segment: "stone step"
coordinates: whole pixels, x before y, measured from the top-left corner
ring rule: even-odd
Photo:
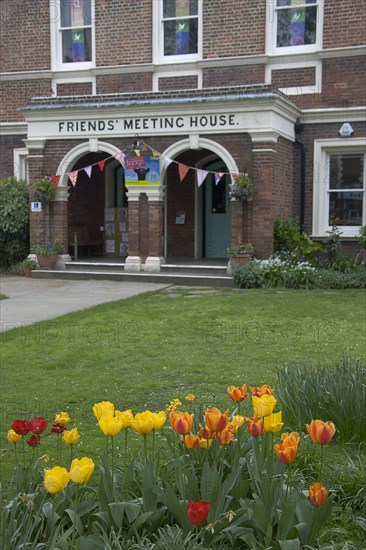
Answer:
[[[223,276],[227,275],[227,268],[226,264],[219,265],[203,264],[181,264],[170,263],[161,265],[161,273],[176,273],[178,272],[184,274]],[[124,273],[124,262],[99,262],[73,261],[65,263],[66,270],[89,272],[93,271],[104,272],[111,272]]]
[[[117,271],[89,270],[91,271],[70,269],[62,270],[47,270],[37,269],[32,272],[32,277],[37,278],[54,279],[85,280],[91,279],[98,280],[108,280],[126,282],[147,282],[164,284],[169,285],[194,286],[214,287],[218,288],[223,287],[231,289],[234,285],[231,277],[227,275],[220,275],[196,274],[179,272],[173,273],[163,273],[165,272],[153,273],[141,272],[135,273],[115,272]]]

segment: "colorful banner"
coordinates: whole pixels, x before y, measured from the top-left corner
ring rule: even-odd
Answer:
[[[125,182],[127,186],[143,186],[147,185],[152,186],[160,186],[160,174],[159,157],[147,156],[133,156],[125,157]]]
[[[78,30],[76,31],[72,31],[72,43],[73,61],[76,62],[80,62],[85,61],[85,47],[84,30]]]
[[[83,0],[73,0],[73,1],[70,7],[71,7],[71,26],[74,27],[81,27],[84,25],[83,8]]]
[[[190,27],[189,20],[185,20],[181,21],[179,19],[176,23],[176,54],[189,54],[189,40],[190,36],[189,27]]]

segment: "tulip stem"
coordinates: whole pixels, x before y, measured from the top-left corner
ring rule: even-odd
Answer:
[[[324,445],[321,445],[321,455],[320,466],[319,479],[321,479],[322,472],[323,468],[324,450]]]
[[[146,434],[143,434],[144,440],[144,448],[145,462],[147,462],[147,438]]]
[[[22,443],[23,457],[23,466],[25,466],[25,440],[23,435],[22,439]]]
[[[125,433],[125,454],[127,453],[127,449],[128,437],[128,428],[126,428]]]
[[[198,526],[196,523],[196,550],[198,547],[198,537],[199,535]]]
[[[112,463],[112,473],[113,475],[114,467],[114,439],[112,435],[111,437],[111,446],[112,460],[111,465]]]
[[[15,458],[16,464],[18,464],[17,449],[17,443],[15,443],[14,446]]]

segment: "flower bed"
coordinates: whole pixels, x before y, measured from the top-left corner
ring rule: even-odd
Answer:
[[[14,445],[17,471],[17,496],[7,504],[2,513],[2,531],[5,543],[14,548],[25,543],[61,548],[105,548],[113,544],[121,548],[142,548],[133,544],[164,538],[179,537],[181,549],[190,547],[213,548],[256,547],[300,548],[301,544],[312,545],[320,528],[329,518],[332,508],[332,497],[322,483],[325,446],[330,443],[337,429],[331,421],[312,420],[306,425],[307,437],[289,430],[285,431],[281,411],[275,411],[277,401],[272,388],[268,386],[249,388],[245,385],[227,387],[230,409],[223,411],[213,406],[203,410],[193,395],[188,394],[184,408],[179,400],[173,400],[167,409],[158,412],[146,411],[134,414],[129,410],[120,411],[109,401],[96,403],[93,408],[96,424],[96,434],[101,432],[105,440],[105,452],[96,477],[94,461],[89,457],[75,457],[80,435],[76,427],[69,428],[71,420],[67,413],[58,413],[50,429],[57,442],[57,460],[42,471],[47,455],[38,456],[39,444],[50,424],[39,416],[31,420],[15,420],[8,433],[9,444]],[[299,483],[294,469],[301,440],[305,437],[319,447],[317,475],[306,489]],[[141,453],[130,460],[128,452],[129,435],[131,431],[141,435]],[[123,452],[116,453],[116,440],[123,444]],[[69,447],[69,457],[64,456],[62,448]]]

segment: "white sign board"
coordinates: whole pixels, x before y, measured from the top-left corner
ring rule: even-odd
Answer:
[[[31,212],[42,212],[42,203],[40,202],[31,202]]]

